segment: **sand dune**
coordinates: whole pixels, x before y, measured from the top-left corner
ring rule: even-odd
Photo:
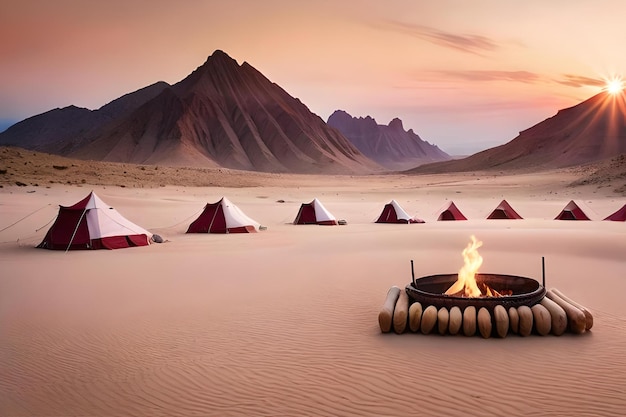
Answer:
[[[0,190],[1,229],[31,214],[0,233],[0,415],[21,416],[44,415],[136,416],[347,415],[372,416],[391,415],[564,415],[613,416],[623,414],[626,373],[622,352],[626,337],[624,262],[626,228],[623,223],[599,221],[624,203],[609,189],[592,186],[566,187],[573,178],[557,174],[490,177],[450,176],[337,177],[275,176],[263,186],[125,188],[93,185],[100,197],[132,221],[170,240],[166,243],[124,250],[64,252],[33,249],[47,231],[43,226],[55,216],[57,204],[73,204],[93,187],[50,184],[50,188],[6,186]],[[595,325],[589,334],[520,338],[491,339],[415,334],[381,334],[376,319],[390,285],[404,286],[410,281],[410,259],[414,259],[417,276],[458,271],[470,233],[484,241],[482,271],[522,275],[540,279],[540,258],[546,256],[547,287],[556,287],[594,312]],[[206,202],[225,196],[269,229],[260,233],[243,235],[185,235],[184,231]],[[292,226],[300,203],[318,197],[338,219],[347,219],[348,226]],[[385,225],[372,223],[390,198],[395,198],[409,213],[425,219],[427,224]],[[571,198],[584,202],[594,222],[568,222],[551,220]],[[451,198],[470,220],[462,222],[435,222],[436,212]],[[525,220],[483,220],[504,197]]]

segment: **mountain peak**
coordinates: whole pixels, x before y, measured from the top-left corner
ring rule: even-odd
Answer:
[[[216,49],[207,59],[201,68],[214,66],[218,65],[222,66],[223,65],[235,66],[240,67],[236,60],[232,58],[225,52],[220,49]]]
[[[207,62],[211,61],[212,60],[221,60],[232,61],[236,62],[236,60],[232,58],[225,52],[223,50],[217,49],[207,58]]]
[[[224,70],[229,71],[235,70],[240,67],[236,60],[232,58],[225,52],[221,50],[217,49],[208,57],[204,64],[197,68],[195,72],[205,73],[206,72],[220,71]]]
[[[398,118],[395,118],[391,120],[388,126],[389,128],[394,130],[396,131],[400,131],[404,132],[403,124],[402,120]]]
[[[370,116],[356,118],[341,110],[337,110],[328,118],[328,124],[341,132],[365,155],[389,169],[399,170],[411,168],[421,164],[451,159],[448,155],[437,147],[424,141],[411,129],[407,132],[404,131],[403,124],[399,118],[395,118],[387,125],[380,125]]]

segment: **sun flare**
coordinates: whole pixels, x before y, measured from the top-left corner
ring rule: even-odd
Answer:
[[[615,94],[620,93],[623,89],[624,88],[623,81],[621,78],[614,78],[610,80],[607,80],[606,85],[606,91],[611,94]]]

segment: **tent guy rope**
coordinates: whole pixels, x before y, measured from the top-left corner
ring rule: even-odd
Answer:
[[[20,219],[9,225],[0,230],[0,232],[2,232],[14,226],[32,215],[40,211],[49,206],[51,206],[51,204],[46,204],[46,205],[28,214]]]
[[[73,232],[65,252],[66,253],[68,252],[72,244],[79,227],[82,220],[86,213],[87,213],[88,209],[84,209],[79,219]]]

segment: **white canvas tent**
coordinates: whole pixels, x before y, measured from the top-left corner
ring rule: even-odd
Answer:
[[[66,207],[60,206],[58,215],[54,223],[48,231],[44,239],[37,247],[41,248],[62,250],[79,249],[114,249],[148,245],[152,234],[124,217],[116,210],[102,201],[95,193],[91,192],[86,198],[71,206]]]
[[[224,197],[217,202],[206,204],[203,211],[197,219],[191,223],[186,233],[253,233],[259,230],[260,224],[246,215],[242,210],[225,197]]]
[[[309,203],[303,203],[300,208],[296,217],[293,223],[296,224],[307,224],[330,225],[337,225],[338,223],[336,219],[323,205],[316,197],[314,200]]]
[[[424,221],[420,219],[417,219],[409,215],[395,200],[391,200],[391,202],[385,205],[381,213],[375,222],[378,223],[403,223],[407,224],[420,223],[424,223]]]

